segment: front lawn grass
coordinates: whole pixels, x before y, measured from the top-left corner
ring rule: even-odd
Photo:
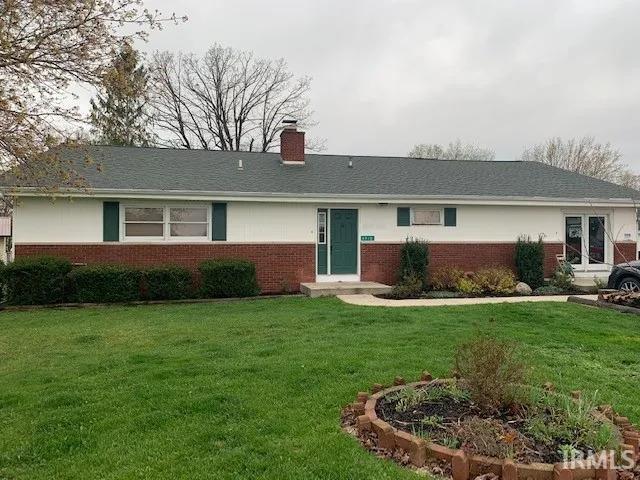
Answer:
[[[131,478],[149,479],[262,478],[283,479],[416,478],[414,474],[373,456],[339,429],[340,408],[375,382],[389,382],[398,374],[414,380],[424,368],[439,376],[449,374],[454,346],[478,329],[519,341],[535,367],[535,381],[553,381],[560,390],[599,391],[601,398],[638,423],[640,419],[640,317],[561,303],[502,304],[458,307],[404,309],[348,306],[335,299],[285,298],[242,302],[11,312],[0,313],[0,478],[56,479]]]

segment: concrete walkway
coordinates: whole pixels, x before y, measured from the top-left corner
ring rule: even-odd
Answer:
[[[547,296],[529,296],[507,297],[454,298],[444,299],[413,299],[397,300],[378,298],[369,294],[357,294],[353,295],[339,295],[336,297],[348,304],[364,306],[399,307],[414,307],[418,306],[427,307],[489,304],[508,303],[531,302],[566,302],[569,296],[565,295]],[[598,295],[580,295],[577,297],[588,299],[597,300]]]

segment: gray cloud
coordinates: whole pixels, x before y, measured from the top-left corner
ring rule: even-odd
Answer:
[[[640,172],[640,145],[636,140],[640,124],[640,56],[635,52],[640,43],[640,30],[635,26],[640,15],[640,2],[607,0],[545,1],[459,1],[409,0],[382,1],[346,0],[238,0],[196,1],[147,0],[148,7],[189,15],[189,22],[152,33],[148,43],[140,47],[147,51],[164,50],[202,52],[214,42],[254,52],[258,55],[271,58],[285,57],[293,73],[313,76],[311,101],[319,124],[310,135],[326,138],[328,153],[405,155],[415,142],[447,142],[457,137],[496,149],[497,159],[513,159],[524,147],[555,135],[570,136],[595,135],[600,141],[609,141],[622,151],[626,162]]]

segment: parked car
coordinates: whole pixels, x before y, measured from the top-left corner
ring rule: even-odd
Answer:
[[[640,292],[640,261],[630,261],[614,266],[608,280],[607,288],[635,292]]]

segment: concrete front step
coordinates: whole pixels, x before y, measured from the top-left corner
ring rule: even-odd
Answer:
[[[391,293],[392,287],[387,285],[375,282],[316,282],[314,283],[301,283],[301,291],[308,296],[314,298],[324,296],[346,295],[365,294],[369,294],[373,295]]]

